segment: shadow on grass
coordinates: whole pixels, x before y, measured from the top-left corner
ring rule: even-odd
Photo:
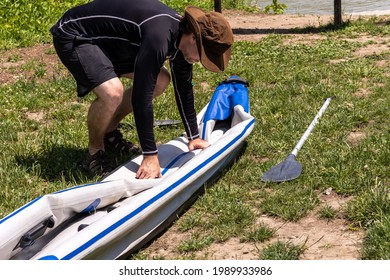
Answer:
[[[64,180],[67,182],[79,182],[87,179],[91,179],[94,177],[82,171],[81,164],[86,154],[86,150],[74,147],[58,146],[54,146],[42,153],[36,154],[28,153],[21,155],[16,155],[15,158],[17,164],[26,169],[28,173],[32,173],[48,181],[54,182],[55,181]]]
[[[385,26],[390,25],[390,20],[381,20],[375,23],[377,24],[375,25],[380,26]]]
[[[326,32],[330,32],[347,28],[350,24],[350,21],[346,21],[337,26],[331,23],[318,27],[310,26],[303,28],[277,28],[273,29],[251,28],[233,28],[233,33],[239,35],[250,35],[257,34],[261,35],[276,34],[313,34]]]

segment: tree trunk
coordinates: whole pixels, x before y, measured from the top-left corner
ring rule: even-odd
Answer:
[[[342,23],[342,9],[341,0],[334,0],[334,25],[336,26],[340,26]]]
[[[216,12],[222,13],[222,11],[221,0],[214,0],[214,8]]]

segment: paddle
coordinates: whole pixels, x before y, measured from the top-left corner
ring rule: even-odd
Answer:
[[[167,119],[165,120],[155,120],[154,125],[156,127],[171,126],[176,125],[181,123],[181,121],[172,119]],[[119,126],[121,128],[130,129],[134,129],[135,127],[135,123],[120,123]]]
[[[178,120],[174,120],[169,119],[165,120],[155,120],[154,125],[155,126],[161,126],[159,127],[163,126],[176,125],[180,123],[180,121]]]
[[[318,122],[319,119],[322,115],[328,106],[330,102],[333,97],[327,98],[315,117],[293,150],[288,156],[286,160],[274,166],[265,173],[263,175],[261,178],[262,181],[267,182],[282,182],[291,180],[295,179],[300,176],[302,171],[302,167],[300,163],[296,159],[298,152],[301,148],[309,136],[314,127]]]

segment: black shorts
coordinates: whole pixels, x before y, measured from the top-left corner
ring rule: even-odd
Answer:
[[[130,63],[114,63],[99,46],[88,40],[79,40],[76,38],[70,38],[59,36],[53,36],[53,43],[59,57],[62,62],[71,73],[77,82],[77,95],[80,97],[87,95],[93,89],[103,83],[111,79],[134,71],[134,66]]]

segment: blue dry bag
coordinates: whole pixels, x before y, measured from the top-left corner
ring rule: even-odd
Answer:
[[[201,132],[202,138],[206,140],[208,134],[206,130],[211,128],[206,123],[210,121],[224,120],[230,117],[232,113],[233,109],[236,105],[240,105],[243,107],[245,112],[249,113],[248,82],[244,80],[238,76],[231,76],[226,80],[220,83],[217,87],[209,103],[202,121],[203,121],[202,130]]]

